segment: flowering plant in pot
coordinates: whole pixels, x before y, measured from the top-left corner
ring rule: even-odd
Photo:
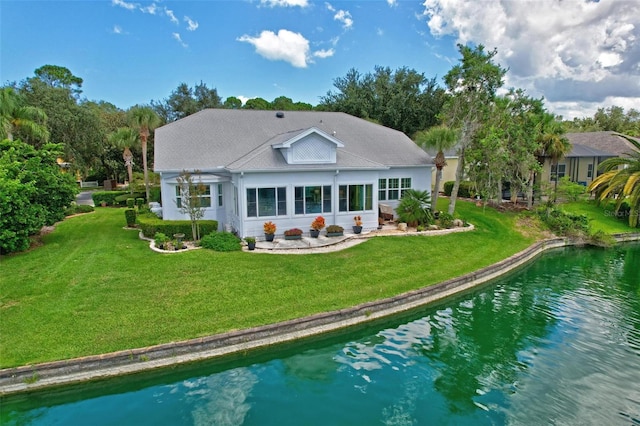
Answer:
[[[275,232],[276,232],[276,226],[273,222],[269,221],[264,223],[263,228],[265,236],[266,241],[273,241]]]
[[[354,216],[354,221],[355,225],[353,227],[353,232],[356,234],[360,234],[362,230],[362,221],[361,216],[357,215],[358,216]]]
[[[284,232],[285,239],[288,240],[301,239],[301,238],[303,231],[300,229],[296,228],[292,228]]]
[[[344,228],[338,225],[330,225],[326,228],[326,232],[328,237],[337,236],[342,236],[343,234]]]
[[[319,232],[325,227],[325,219],[321,216],[317,216],[311,224],[311,229],[310,233],[311,237],[316,238],[319,236]]]

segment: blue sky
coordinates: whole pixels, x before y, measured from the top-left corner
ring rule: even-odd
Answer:
[[[24,1],[0,0],[0,80],[2,84],[32,76],[35,69],[45,64],[62,65],[84,80],[82,95],[91,100],[105,100],[123,108],[166,98],[182,81],[192,87],[202,81],[224,98],[234,96],[244,99],[262,97],[270,101],[281,95],[316,105],[321,97],[334,88],[332,82],[353,67],[362,73],[372,72],[376,65],[398,68],[406,66],[442,82],[442,77],[458,60],[456,43],[480,43],[498,50],[497,62],[509,69],[506,85],[523,88],[533,97],[545,96],[547,108],[566,117],[592,115],[598,107],[617,106],[640,109],[640,2],[633,0],[534,0],[430,0],[324,1],[302,0],[172,1]]]

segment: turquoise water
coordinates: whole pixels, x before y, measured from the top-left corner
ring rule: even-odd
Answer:
[[[517,273],[462,296],[384,323],[319,341],[308,341],[230,361],[206,363],[186,369],[172,370],[3,400],[0,421],[2,425],[456,425],[640,425],[640,244],[608,249],[566,249],[553,251]]]

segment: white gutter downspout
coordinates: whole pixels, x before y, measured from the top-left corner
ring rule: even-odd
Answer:
[[[339,192],[338,181],[339,169],[336,169],[334,176],[335,199],[334,203],[333,214],[333,224],[337,224],[337,214],[339,207]]]

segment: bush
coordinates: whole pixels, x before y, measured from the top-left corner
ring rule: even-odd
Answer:
[[[201,246],[208,249],[221,252],[238,251],[242,249],[241,244],[241,240],[233,234],[228,232],[214,232],[204,236],[201,240]]]
[[[139,197],[135,199],[135,204],[138,208],[139,209],[143,207],[145,203],[145,198],[141,197]]]
[[[118,205],[123,205],[127,203],[128,203],[127,199],[133,199],[135,205],[135,200],[140,197],[144,197],[144,193],[137,193],[133,192],[135,193],[125,193],[121,195],[115,197],[114,200]]]
[[[344,228],[338,225],[330,225],[326,228],[326,232],[329,233],[340,233],[344,231]]]
[[[90,205],[76,205],[74,204],[66,209],[65,212],[65,216],[70,216],[76,214],[87,213],[95,211],[94,207]]]
[[[572,181],[567,177],[564,177],[559,180],[558,185],[558,195],[568,201],[574,202],[584,197],[587,192],[586,186],[580,184]]]
[[[138,216],[138,223],[145,237],[151,238],[158,232],[160,232],[170,236],[177,233],[184,233],[186,240],[193,240],[191,222],[188,220],[173,221],[169,220],[162,220],[152,213],[145,213]],[[200,220],[199,223],[202,236],[218,230],[218,222],[214,220]]]
[[[159,232],[154,235],[154,239],[156,247],[162,248],[171,240],[163,233]]]
[[[400,222],[404,222],[413,227],[420,225],[425,225],[430,224],[433,220],[433,216],[431,210],[431,199],[428,191],[421,191],[410,189],[405,191],[396,210]]]
[[[557,235],[564,236],[583,236],[589,234],[589,218],[585,215],[577,214],[566,212],[553,206],[548,205],[539,208],[537,212],[542,221],[549,227],[549,229]]]
[[[441,212],[439,215],[438,221],[441,227],[444,228],[449,229],[453,227],[454,216],[446,212]]]
[[[136,217],[137,215],[135,209],[126,209],[124,213],[125,213],[126,222],[128,227],[134,227],[136,224]]]
[[[149,190],[149,195],[150,199],[149,202],[157,202],[161,204],[161,191],[160,187],[151,187]]]
[[[465,198],[473,198],[475,195],[474,184],[470,181],[462,181],[459,188],[458,193],[458,197]],[[444,187],[444,192],[446,196],[451,196],[452,191],[455,183],[454,181],[448,181],[444,183],[443,189]]]
[[[132,209],[135,207],[135,199],[131,198],[127,198],[126,201],[127,208]]]
[[[116,203],[115,198],[124,194],[126,195],[127,193],[123,191],[93,191],[92,194],[92,198],[95,205],[101,205],[103,201],[108,205],[115,205]]]

